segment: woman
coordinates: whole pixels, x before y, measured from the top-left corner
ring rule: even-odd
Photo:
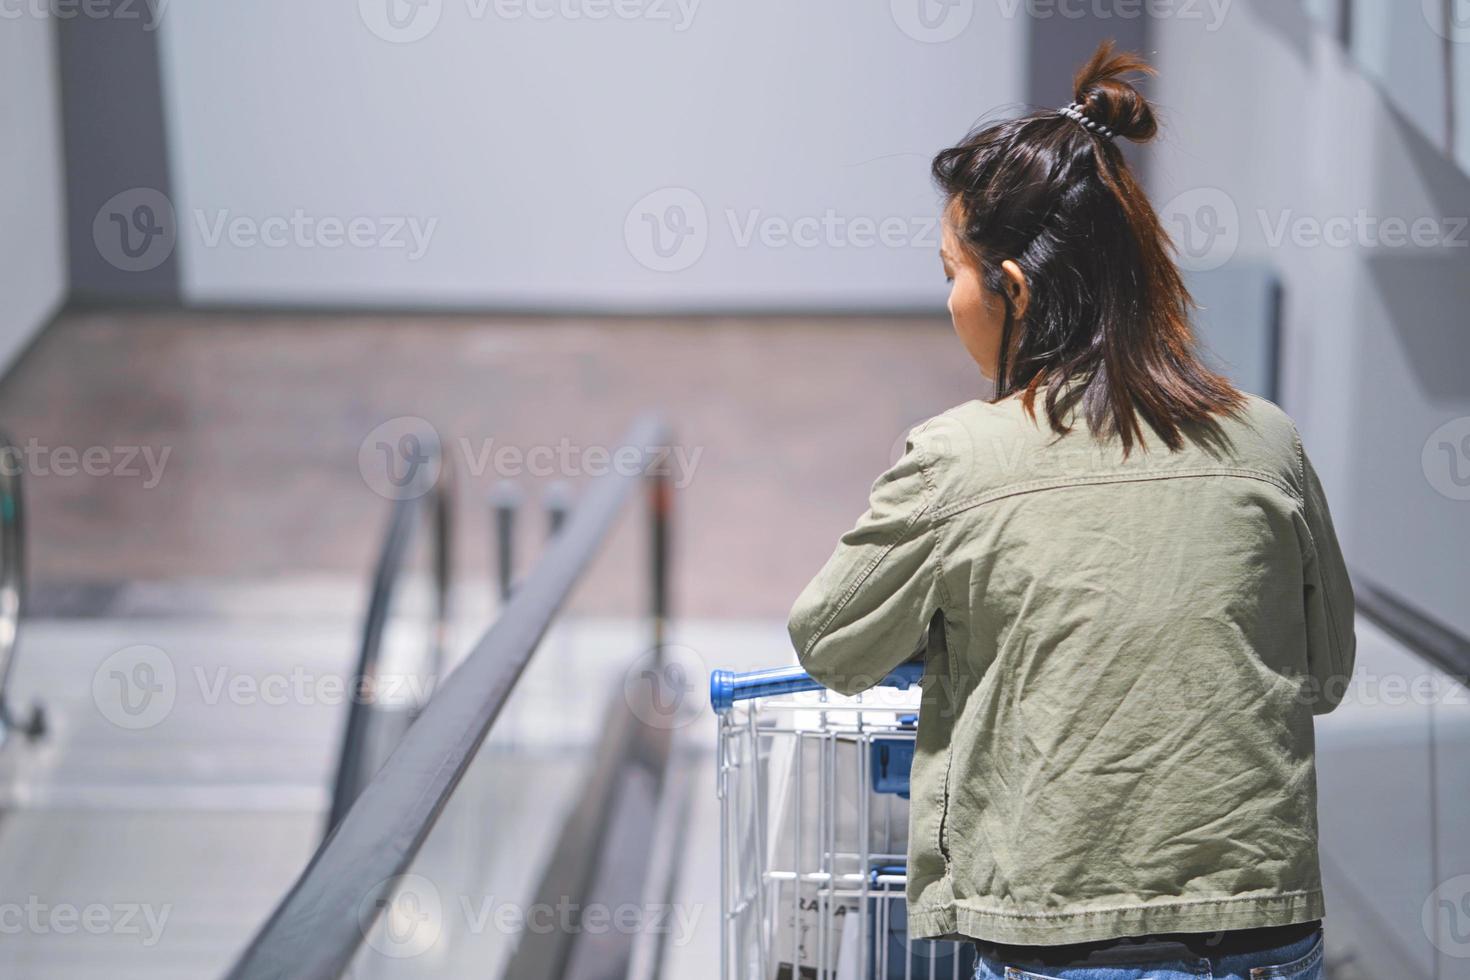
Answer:
[[[1340,701],[1354,662],[1353,597],[1321,488],[1292,423],[1275,405],[1242,393],[1201,364],[1191,337],[1188,296],[1155,213],[1127,167],[1116,141],[1146,142],[1157,133],[1152,108],[1127,79],[1150,68],[1105,44],[1076,76],[1074,105],[986,127],[936,157],[932,170],[947,199],[942,253],[954,330],[997,394],[950,410],[913,430],[904,457],[874,485],[869,510],[797,601],[789,627],[802,663],[822,683],[849,695],[869,687],[925,642],[926,673],[912,786],[908,895],[911,937],[969,938],[980,948],[979,977],[1125,980],[1224,977],[1319,978],[1323,969],[1312,719]]]

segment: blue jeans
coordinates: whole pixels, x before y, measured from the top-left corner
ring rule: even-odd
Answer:
[[[1323,976],[1323,957],[1322,934],[1320,930],[1314,935],[1269,951],[1227,956],[1212,960],[1203,958],[1140,965],[1075,968],[1056,968],[1041,972],[1023,970],[982,956],[977,967],[976,980],[1207,980],[1320,980]]]

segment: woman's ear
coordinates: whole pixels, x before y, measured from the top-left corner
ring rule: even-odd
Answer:
[[[1000,267],[1003,275],[1003,287],[1010,301],[1014,316],[1018,320],[1023,317],[1029,302],[1029,287],[1024,272],[1014,260],[1008,259],[1002,262]]]

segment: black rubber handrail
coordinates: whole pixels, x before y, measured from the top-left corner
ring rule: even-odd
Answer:
[[[395,593],[410,554],[410,546],[421,524],[427,522],[431,529],[433,600],[429,662],[423,666],[426,674],[437,686],[444,663],[444,647],[447,636],[451,568],[452,472],[435,435],[426,432],[419,437],[428,463],[418,472],[437,476],[422,492],[394,501],[387,533],[376,564],[352,687],[352,691],[376,691],[381,649]],[[373,716],[374,703],[368,697],[353,696],[350,701],[326,828],[328,833],[341,821],[371,776],[368,732]]]
[[[1464,684],[1470,684],[1470,639],[1409,603],[1361,572],[1353,571],[1352,576],[1357,611],[1395,639],[1412,653]]]
[[[598,478],[499,617],[434,697],[325,842],[228,975],[231,980],[336,980],[348,969],[376,918],[392,896],[396,878],[408,868],[505,705],[550,624],[610,534],[633,490],[646,478],[653,479],[655,526],[667,519],[667,474],[650,472],[660,457],[655,447],[668,442],[659,420],[648,416],[630,430],[616,459],[636,458],[636,465]],[[666,534],[656,533],[655,565],[662,561]],[[653,610],[666,610],[665,597],[654,595]],[[667,581],[663,570],[655,570],[654,583]]]
[[[12,710],[8,687],[14,665],[25,596],[24,512],[22,494],[22,456],[9,437],[0,432],[0,745],[4,744],[11,731],[18,730],[33,738],[42,734],[45,728],[44,715],[38,705],[33,707],[29,718],[23,718]]]

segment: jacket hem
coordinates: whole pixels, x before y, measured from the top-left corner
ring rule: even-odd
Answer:
[[[1059,945],[1141,935],[1189,932],[1210,932],[1294,924],[1322,918],[1326,910],[1320,889],[1277,895],[1151,903],[1074,911],[1026,913],[979,909],[957,902],[939,906],[910,907],[908,918],[910,938],[978,939],[1010,945]]]

